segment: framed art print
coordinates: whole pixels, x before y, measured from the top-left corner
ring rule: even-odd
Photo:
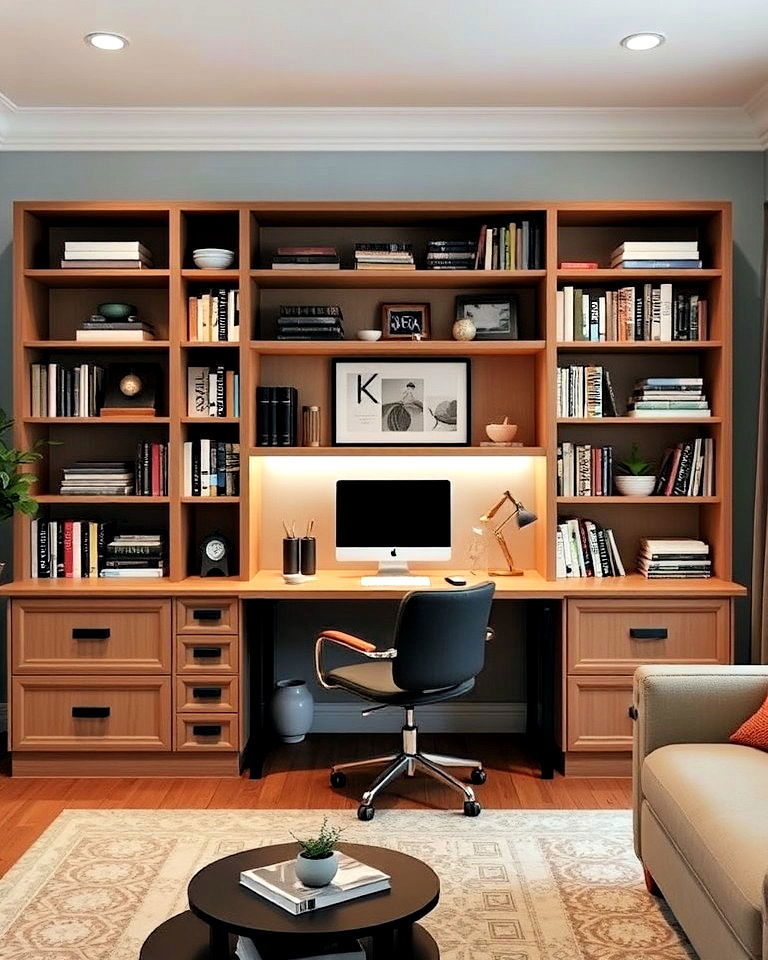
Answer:
[[[470,319],[476,328],[476,340],[518,340],[517,302],[513,296],[495,295],[462,295],[456,297],[456,320]]]
[[[400,303],[398,304],[382,304],[382,334],[384,340],[419,338],[425,340],[430,338],[430,303]]]
[[[332,359],[332,443],[337,446],[467,446],[471,440],[470,381],[470,361],[466,359],[440,358],[412,360],[396,358],[377,359]]]

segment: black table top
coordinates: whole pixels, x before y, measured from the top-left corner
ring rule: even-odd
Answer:
[[[188,891],[190,908],[195,915],[209,924],[244,935],[293,935],[299,937],[361,936],[413,923],[432,910],[439,900],[440,887],[439,878],[429,866],[416,858],[380,847],[345,843],[339,845],[339,851],[388,873],[392,889],[296,916],[241,885],[239,879],[241,871],[294,858],[300,849],[296,843],[257,848],[221,859],[201,869],[190,881]]]

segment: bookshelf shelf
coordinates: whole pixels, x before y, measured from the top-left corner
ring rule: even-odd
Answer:
[[[556,497],[557,505],[588,505],[593,506],[615,505],[619,506],[623,505],[676,506],[720,504],[720,497],[646,496],[606,496]]]
[[[235,341],[182,341],[180,345],[183,349],[208,349],[212,348],[219,349],[239,349],[239,342]]]
[[[61,504],[124,504],[129,505],[168,504],[171,499],[167,496],[142,496],[132,495],[109,497],[111,496],[65,496],[54,494],[42,494],[35,497],[39,503],[48,505]]]
[[[586,351],[590,352],[639,353],[656,353],[707,350],[717,350],[723,347],[722,341],[716,340],[704,341],[561,341],[557,343],[557,349],[562,352],[569,352]]]
[[[229,504],[240,504],[240,496],[221,496],[207,497],[199,496],[193,497],[181,497],[180,502],[185,504],[204,505]]]
[[[720,279],[722,275],[722,271],[718,269],[687,269],[669,270],[655,269],[635,270],[620,268],[612,268],[579,270],[563,269],[557,269],[557,281],[585,282],[590,286],[594,285],[594,281],[621,285],[638,281],[650,281],[655,280],[659,282],[680,281],[694,285],[699,282]]]
[[[70,269],[25,269],[24,274],[25,278],[36,281],[46,286],[57,288],[62,287],[85,287],[89,288],[110,287],[166,287],[170,277],[170,271],[166,269],[129,269],[111,270],[89,269],[80,270]]]
[[[672,425],[679,424],[709,426],[723,423],[721,417],[699,418],[681,417],[671,418],[661,418],[645,417],[641,418],[625,417],[557,418],[557,424],[565,426],[579,425],[586,426],[634,426],[635,428],[647,425],[655,426],[660,425]]]
[[[24,417],[20,420],[26,424],[55,425],[115,425],[132,424],[146,426],[161,424],[168,424],[172,421],[166,416],[147,417],[113,416],[111,417],[92,417],[88,418],[68,417],[42,418]]]
[[[191,281],[198,281],[202,283],[220,283],[235,284],[239,283],[240,271],[237,269],[230,268],[222,270],[210,270],[194,268],[192,269],[182,269],[181,274],[182,278]]]
[[[209,425],[224,424],[237,424],[240,422],[240,418],[228,417],[191,417],[185,416],[180,418],[180,422],[184,424],[205,424]]]
[[[369,457],[414,456],[449,457],[542,457],[546,455],[545,447],[532,446],[503,448],[479,447],[439,447],[435,446],[413,447],[382,446],[338,447],[332,446],[310,447],[263,447],[255,446],[250,448],[249,455],[256,457],[315,457],[330,456],[334,457],[365,456]]]
[[[171,344],[166,340],[140,341],[100,341],[44,340],[33,340],[23,342],[24,349],[43,349],[53,351],[81,351],[94,352],[118,350],[122,352],[126,352],[134,350],[151,351],[167,350]]]
[[[447,356],[531,356],[545,353],[547,343],[543,340],[523,341],[467,341],[437,340],[416,341],[402,340],[382,340],[374,342],[344,340],[340,341],[288,341],[265,340],[251,342],[251,349],[262,356],[357,356],[414,355]]]
[[[543,270],[509,271],[492,270],[454,271],[421,270],[405,271],[381,270],[332,270],[318,271],[257,269],[250,272],[251,279],[262,288],[323,288],[327,289],[384,288],[467,288],[472,289],[523,286],[534,286],[544,281],[548,273]]]

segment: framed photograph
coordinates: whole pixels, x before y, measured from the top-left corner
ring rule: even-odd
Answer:
[[[471,443],[470,378],[470,361],[466,359],[438,358],[417,360],[351,358],[332,360],[332,444],[338,446],[467,446]]]
[[[456,297],[456,320],[469,319],[476,327],[476,340],[518,340],[517,303],[515,297],[495,295],[464,295]]]
[[[401,339],[411,339],[416,335],[425,340],[430,338],[430,303],[399,303],[399,304],[382,304],[382,336],[384,340]]]

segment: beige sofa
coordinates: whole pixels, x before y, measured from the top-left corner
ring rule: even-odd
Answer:
[[[731,733],[759,707],[768,692],[768,666],[698,667],[640,667],[634,680],[634,819],[636,851],[645,868],[650,890],[656,883],[702,960],[768,960],[768,752],[727,742]]]

